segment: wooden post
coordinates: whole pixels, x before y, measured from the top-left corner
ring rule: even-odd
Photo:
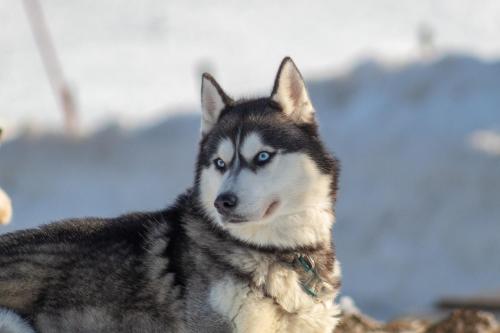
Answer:
[[[63,113],[65,121],[65,128],[68,135],[76,135],[77,127],[77,113],[74,99],[70,88],[64,76],[61,64],[56,51],[47,25],[43,13],[42,8],[38,0],[24,0],[23,2],[37,47],[40,53],[44,67],[54,94]]]

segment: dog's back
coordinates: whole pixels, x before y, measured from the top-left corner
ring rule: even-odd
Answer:
[[[164,315],[158,311],[162,308],[156,304],[158,290],[148,275],[147,262],[147,230],[159,223],[166,223],[164,212],[159,213],[126,215],[115,219],[88,219],[65,221],[35,229],[27,230],[0,236],[0,306],[16,311],[42,331],[64,331],[81,332],[80,327],[86,327],[84,332],[99,331],[127,331],[126,323],[133,320],[135,327],[153,331],[164,329],[153,325],[153,318]]]

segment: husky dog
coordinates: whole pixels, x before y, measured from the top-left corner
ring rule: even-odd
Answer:
[[[339,310],[334,301],[340,285],[340,272],[332,243],[332,229],[337,188],[338,162],[325,149],[319,137],[313,108],[300,73],[289,57],[281,63],[270,98],[232,100],[208,73],[203,75],[201,96],[203,113],[198,157],[193,187],[180,196],[171,208],[156,212],[131,214],[111,219],[91,218],[54,223],[35,229],[0,236],[0,306],[16,313],[38,332],[332,332],[338,320]]]

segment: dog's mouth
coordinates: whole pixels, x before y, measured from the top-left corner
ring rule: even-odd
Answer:
[[[231,215],[222,216],[223,221],[226,223],[242,223],[247,222],[250,220],[243,216],[235,214],[231,214]]]
[[[234,214],[235,215],[232,215],[224,216],[223,219],[225,223],[231,223],[236,224],[254,221],[258,221],[255,219],[247,218],[243,216]],[[264,213],[260,219],[265,219],[272,215],[275,212],[279,205],[279,201],[277,200],[273,200],[269,205],[264,212]]]
[[[227,218],[226,221],[228,223],[241,223],[248,222],[248,220],[241,217],[229,217],[231,218]]]
[[[266,218],[273,214],[276,210],[279,205],[279,202],[280,201],[276,200],[272,202],[271,203],[266,210],[263,216],[263,218]]]

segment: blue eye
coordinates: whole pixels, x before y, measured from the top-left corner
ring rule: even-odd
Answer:
[[[261,162],[266,161],[270,158],[270,154],[268,152],[262,151],[264,152],[260,152],[257,157],[258,161]]]
[[[254,157],[255,164],[259,165],[263,165],[270,161],[272,157],[272,154],[266,151],[261,151]]]
[[[224,170],[226,166],[225,162],[221,159],[220,158],[216,158],[213,162],[214,162],[215,167],[219,170],[223,171]]]

